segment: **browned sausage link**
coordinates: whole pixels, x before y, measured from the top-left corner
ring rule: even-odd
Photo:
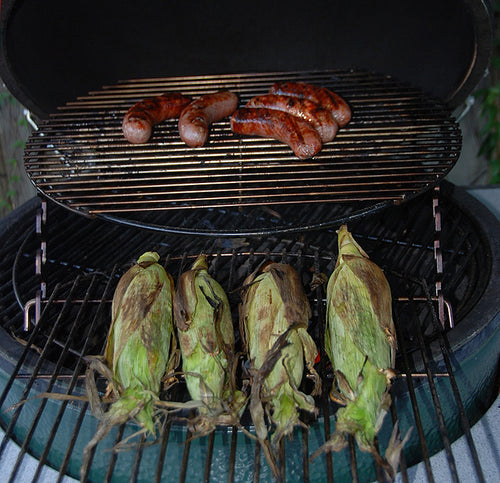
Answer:
[[[179,133],[181,138],[188,146],[193,147],[203,146],[207,140],[209,128],[212,123],[222,119],[230,115],[236,110],[238,103],[238,98],[236,94],[228,91],[220,91],[215,93],[202,96],[195,100],[184,109],[179,119]]]
[[[267,137],[275,139],[284,143],[290,146],[296,156],[300,159],[306,159],[314,156],[322,149],[322,143],[319,134],[307,121],[282,111],[263,108],[241,108],[235,112],[231,118],[231,129],[237,134]]]
[[[334,139],[338,129],[338,125],[330,112],[309,99],[302,99],[295,97],[271,94],[253,97],[246,105],[246,107],[262,107],[279,110],[301,118],[309,122],[318,132],[323,143],[329,142]]]
[[[153,126],[154,126],[167,119],[178,118],[186,106],[191,102],[191,98],[178,93],[165,93],[165,94],[140,101],[133,105],[127,112],[122,123],[122,130],[126,139],[132,143],[146,143],[150,138]]]
[[[351,111],[346,101],[341,97],[329,89],[324,87],[320,87],[305,83],[299,82],[279,82],[272,85],[269,92],[275,94],[297,97],[303,99],[308,99],[316,103],[322,107],[329,110],[337,122],[339,126],[343,127],[351,120]]]

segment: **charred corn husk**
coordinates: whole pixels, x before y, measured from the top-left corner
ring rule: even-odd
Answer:
[[[149,433],[155,434],[155,405],[158,400],[163,376],[175,363],[175,339],[173,335],[173,295],[174,289],[172,277],[158,264],[159,256],[156,252],[145,252],[137,261],[121,278],[115,291],[112,302],[112,320],[106,344],[104,358],[91,358],[91,367],[104,374],[109,379],[108,392],[113,393],[115,398],[107,412],[103,412],[98,398],[94,380],[87,370],[87,390],[94,414],[101,420],[94,437],[85,448],[81,473],[83,477],[89,461],[90,451],[109,431],[111,427],[133,418]]]
[[[397,440],[394,432],[384,460],[379,454],[375,445],[375,437],[391,404],[389,390],[394,372],[396,345],[395,329],[392,317],[392,302],[390,286],[383,272],[368,256],[354,239],[344,224],[338,231],[338,243],[339,253],[335,269],[329,279],[327,289],[327,325],[325,333],[325,349],[332,363],[337,387],[332,389],[331,398],[346,406],[338,410],[335,432],[322,449],[338,451],[347,445],[346,435],[353,435],[360,449],[371,454],[386,469],[389,476],[394,477],[403,443]]]
[[[159,393],[162,378],[165,374],[170,357],[173,338],[173,299],[174,287],[172,278],[158,262],[160,256],[155,252],[145,252],[137,261],[121,278],[115,291],[112,303],[112,321],[105,349],[105,360],[113,375],[113,383],[117,386],[120,397],[111,408],[113,412],[124,409],[124,412],[140,409],[134,418],[151,433],[155,433],[153,420],[154,402]]]
[[[269,449],[267,441],[268,429],[264,415],[268,414],[275,429],[271,436],[271,447],[276,448],[282,437],[291,433],[296,425],[301,425],[298,410],[302,409],[314,415],[317,411],[313,397],[298,390],[304,375],[304,362],[308,371],[316,380],[314,393],[320,392],[319,380],[313,366],[317,355],[317,347],[307,331],[308,322],[311,316],[310,306],[297,273],[290,265],[269,262],[253,273],[245,280],[240,309],[240,319],[241,329],[249,359],[252,384],[250,410],[257,437],[265,449]],[[267,451],[265,456],[272,460],[272,455]]]
[[[182,367],[187,387],[191,398],[200,403],[194,426],[195,432],[201,434],[209,432],[218,424],[237,424],[244,407],[246,398],[242,392],[236,389],[235,379],[236,357],[234,350],[235,340],[231,312],[227,296],[220,284],[209,275],[206,255],[200,255],[190,269],[182,274],[178,281],[174,299],[174,316],[182,357]]]

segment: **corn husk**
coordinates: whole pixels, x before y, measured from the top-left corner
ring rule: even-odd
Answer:
[[[339,451],[347,445],[346,435],[353,435],[361,451],[370,452],[386,470],[389,477],[393,477],[397,469],[401,449],[404,443],[397,440],[396,425],[384,458],[380,456],[375,444],[375,439],[391,403],[389,391],[394,373],[396,346],[396,337],[392,314],[392,302],[390,286],[382,270],[372,262],[344,224],[338,231],[339,254],[335,269],[329,279],[327,289],[327,325],[325,333],[325,349],[332,363],[337,387],[332,389],[331,398],[346,407],[338,409],[335,432],[320,451],[329,450]]]
[[[189,270],[183,273],[179,278],[174,299],[174,316],[182,357],[182,368],[189,393],[193,400],[199,402],[198,417],[193,421],[192,430],[199,435],[211,432],[217,424],[238,424],[247,399],[242,392],[236,388],[235,373],[237,358],[234,348],[235,342],[231,311],[226,293],[218,282],[210,276],[205,255],[200,255]]]
[[[91,363],[87,372],[87,390],[93,412],[100,421],[96,434],[86,447],[84,453],[84,461],[81,471],[83,475],[89,462],[90,451],[109,431],[114,425],[121,424],[132,418],[138,422],[144,432],[155,434],[155,413],[164,374],[173,369],[175,364],[175,340],[173,330],[173,315],[172,311],[174,287],[172,277],[158,264],[159,256],[156,252],[145,252],[137,261],[121,278],[114,293],[112,304],[112,320],[103,358],[96,357],[90,358]],[[108,394],[112,394],[114,399],[107,411],[103,411],[98,397],[92,370],[96,370],[108,378]]]
[[[315,415],[317,411],[313,397],[299,390],[305,368],[312,375],[316,382],[313,394],[320,393],[320,382],[314,369],[314,364],[318,353],[316,345],[306,330],[311,316],[310,306],[297,273],[290,265],[268,262],[245,279],[240,310],[240,319],[241,329],[249,359],[252,384],[250,410],[257,437],[261,444],[273,472],[277,474],[274,453],[283,437],[290,434],[297,425],[305,426],[300,420],[299,410],[303,410]],[[265,413],[274,427],[269,446],[268,435],[269,431],[265,418]]]
[[[153,402],[158,397],[162,379],[165,374],[169,360],[173,354],[171,350],[173,340],[173,300],[174,286],[172,277],[158,264],[159,256],[156,252],[146,252],[129,271],[124,274],[117,287],[112,302],[112,322],[105,350],[105,359],[113,374],[113,383],[119,387],[120,405],[125,405],[130,399],[130,406],[138,401],[143,407],[135,417],[150,433],[154,433],[153,415],[154,407]]]

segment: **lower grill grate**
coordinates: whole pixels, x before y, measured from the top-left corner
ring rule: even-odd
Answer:
[[[3,410],[26,398],[31,401],[0,415],[7,435],[0,445],[0,459],[9,437],[19,442],[22,450],[10,476],[13,480],[19,472],[26,452],[39,458],[38,472],[47,463],[63,474],[78,475],[83,447],[92,438],[97,425],[86,403],[32,399],[44,391],[83,395],[84,354],[101,354],[109,325],[110,301],[119,276],[139,252],[157,248],[168,271],[177,279],[199,252],[210,253],[210,270],[228,292],[232,307],[236,310],[240,283],[265,258],[291,263],[300,273],[314,313],[309,330],[321,348],[324,313],[324,288],[311,289],[310,282],[315,273],[331,274],[336,258],[336,242],[334,230],[303,234],[299,239],[267,238],[221,239],[168,236],[83,218],[51,205],[47,214],[59,222],[47,225],[47,268],[42,274],[50,295],[42,304],[42,315],[38,324],[25,334],[22,329],[22,319],[5,282],[0,285],[3,321],[0,343],[4,356],[0,361],[1,386],[0,403]],[[406,468],[445,447],[453,473],[456,464],[449,444],[460,434],[469,434],[470,421],[475,421],[479,405],[491,399],[490,371],[482,369],[472,382],[465,374],[467,363],[455,368],[459,353],[451,353],[454,336],[468,323],[467,316],[484,292],[489,276],[483,268],[491,265],[491,254],[474,221],[445,197],[440,204],[443,215],[443,288],[454,309],[456,327],[450,332],[441,331],[433,291],[435,271],[432,198],[427,196],[352,224],[351,229],[374,261],[385,269],[393,290],[395,319],[399,346],[396,367],[399,375],[392,389],[394,404],[378,437],[382,453],[393,425],[397,420],[403,433],[414,427],[401,467],[403,478],[408,477]],[[168,417],[157,444],[138,438],[131,440],[129,449],[113,453],[109,449],[138,430],[132,422],[120,427],[98,446],[89,475],[90,481],[162,481],[190,481],[204,474],[204,481],[271,481],[270,471],[258,445],[235,428],[221,428],[206,438],[192,440],[182,421]],[[332,375],[324,352],[319,364],[325,390],[316,402],[321,411],[317,420],[310,420],[310,431],[300,428],[282,445],[280,467],[286,481],[368,481],[382,477],[370,456],[359,452],[351,439],[348,450],[309,461],[309,457],[333,430],[336,407],[327,397]],[[38,281],[30,275],[38,240],[21,222],[5,242],[5,263],[11,263],[20,303],[24,304],[36,289]],[[168,396],[177,401],[187,398],[182,380]],[[468,439],[479,480],[483,477],[472,439]],[[27,230],[25,241],[19,245],[22,231]],[[20,245],[15,260],[11,249]],[[476,391],[472,404],[470,391]]]
[[[387,76],[351,71],[327,71],[134,80],[103,88],[64,106],[36,131],[26,146],[25,155],[26,170],[37,189],[55,201],[81,213],[173,232],[235,234],[301,231],[305,228],[331,226],[341,221],[334,205],[350,206],[350,217],[406,200],[433,186],[448,173],[458,159],[461,148],[461,136],[459,128],[444,105],[413,88],[399,83]],[[138,100],[167,91],[179,91],[194,97],[221,89],[229,89],[239,94],[241,106],[255,95],[265,93],[274,81],[298,80],[333,88],[351,104],[353,120],[311,160],[298,160],[287,146],[273,140],[233,135],[227,118],[213,125],[208,144],[201,148],[189,148],[180,141],[176,120],[165,122],[156,127],[150,143],[143,145],[130,145],[122,136],[121,123],[126,110]],[[172,211],[182,211],[186,217],[194,209],[198,220],[208,216],[213,209],[242,213],[234,226],[224,219],[210,227],[191,228],[187,223],[172,224]],[[315,209],[325,203],[333,209]]]

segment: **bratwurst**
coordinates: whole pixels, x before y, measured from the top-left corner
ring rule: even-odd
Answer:
[[[300,159],[307,159],[312,157],[320,151],[322,147],[321,139],[317,131],[305,120],[282,111],[265,108],[240,108],[231,116],[231,128],[233,132],[237,134],[250,135],[272,138],[282,142],[291,147],[295,155]]]
[[[139,144],[145,143],[150,139],[153,126],[168,119],[178,118],[186,106],[191,102],[191,98],[178,93],[166,93],[162,95],[145,99],[134,104],[127,112],[122,123],[122,130],[125,137],[130,143]]]
[[[299,82],[279,82],[272,85],[269,91],[270,94],[274,94],[295,97],[302,99],[307,99],[330,111],[332,115],[340,127],[344,126],[351,120],[351,111],[347,102],[338,95],[329,89],[324,87],[320,87],[305,83]]]
[[[256,108],[261,107],[283,111],[295,116],[303,119],[311,124],[318,132],[323,143],[329,142],[333,140],[338,130],[338,125],[329,111],[323,108],[311,100],[288,96],[272,94],[253,97],[246,105],[246,107]]]
[[[191,102],[183,111],[180,116],[178,125],[180,137],[188,146],[193,147],[203,146],[207,142],[209,128],[212,123],[222,119],[230,115],[237,109],[238,103],[238,98],[236,94],[228,91],[220,91],[215,93],[205,95]]]

